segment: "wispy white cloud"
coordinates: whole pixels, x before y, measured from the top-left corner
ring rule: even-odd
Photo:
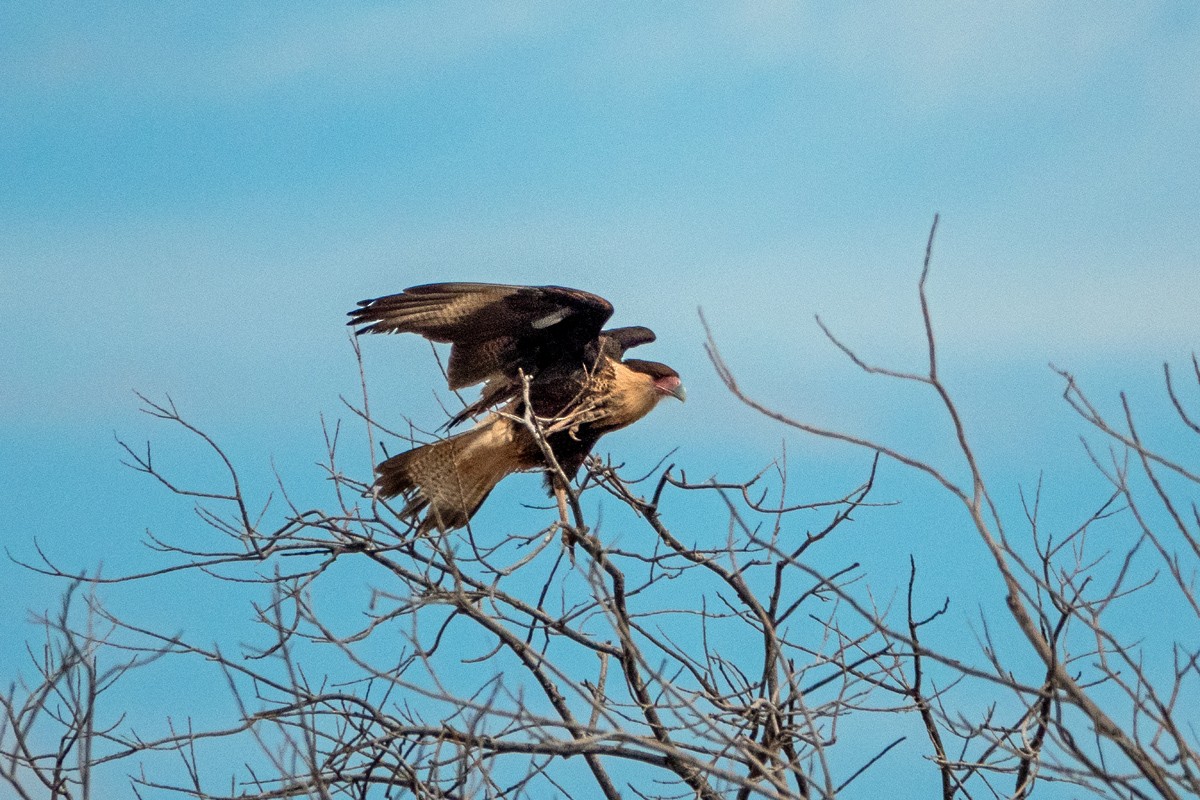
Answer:
[[[100,12],[90,6],[51,16],[29,9],[17,31],[10,31],[7,56],[0,68],[0,76],[11,88],[52,94],[92,86],[137,97],[164,99],[234,99],[283,87],[340,92],[375,88],[423,75],[460,60],[483,57],[512,41],[532,37],[553,26],[558,16],[551,5],[472,2],[392,5],[346,3],[244,7],[240,4],[213,5],[202,11],[161,4],[116,4]]]
[[[807,45],[819,52],[831,67],[850,76],[859,76],[895,93],[901,101],[929,108],[943,109],[965,100],[985,100],[999,104],[1019,99],[1055,97],[1074,90],[1116,53],[1147,41],[1154,19],[1152,14],[1130,14],[1120,7],[1089,4],[1049,4],[1028,0],[999,4],[979,0],[951,3],[877,1],[836,5],[836,11],[806,27]]]
[[[1007,109],[1013,102],[1062,99],[1120,58],[1153,59],[1163,65],[1171,52],[1190,52],[1200,40],[1200,27],[1171,25],[1169,10],[1151,11],[1083,2],[1050,4],[1029,0],[998,4],[980,0],[953,3],[883,0],[832,4],[777,2],[704,5],[685,15],[667,13],[647,14],[632,22],[616,15],[579,65],[648,88],[660,82],[696,82],[714,76],[790,74],[801,92],[813,78],[858,83],[880,102],[895,102],[913,113],[945,113],[960,104],[991,104]]]
[[[108,82],[132,92],[235,97],[292,84],[339,91],[374,88],[461,62],[482,59],[513,43],[570,45],[561,63],[578,71],[560,75],[565,87],[584,75],[604,74],[607,80],[650,87],[661,81],[702,80],[707,72],[728,75],[774,69],[803,74],[816,66],[837,78],[862,81],[908,105],[940,108],[970,99],[1004,103],[1016,98],[1055,97],[1073,90],[1116,54],[1139,51],[1163,64],[1176,52],[1190,52],[1198,38],[1196,26],[1168,29],[1165,14],[1092,3],[1047,4],[1031,0],[1000,4],[977,0],[955,3],[871,1],[828,5],[787,2],[700,5],[685,14],[650,8],[569,8],[549,3],[492,3],[480,1],[464,3],[394,4],[345,3],[267,6],[214,5],[201,12],[162,4],[115,4],[99,12],[92,7],[48,15],[34,10],[10,12],[20,22],[9,34],[0,76],[11,86],[53,91]]]
[[[236,42],[213,58],[219,72],[251,88],[268,88],[291,81],[331,82],[335,87],[387,84],[401,77],[427,77],[431,72],[455,63],[480,59],[511,43],[538,37],[553,28],[558,15],[550,4],[472,2],[465,4],[354,6],[305,18],[279,20],[280,24],[264,32],[261,39]]]

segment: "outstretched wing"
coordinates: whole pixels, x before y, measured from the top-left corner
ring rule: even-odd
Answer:
[[[452,390],[495,378],[515,379],[519,369],[533,375],[548,368],[580,367],[594,349],[603,324],[614,313],[611,303],[594,294],[557,286],[530,287],[475,283],[444,283],[412,287],[398,294],[362,301],[350,315],[350,325],[363,325],[356,333],[415,333],[433,341],[452,343],[447,379]]]

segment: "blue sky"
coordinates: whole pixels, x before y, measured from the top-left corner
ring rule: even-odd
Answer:
[[[649,356],[677,366],[690,399],[607,441],[615,456],[649,467],[671,446],[696,475],[748,470],[772,457],[786,436],[791,456],[811,476],[852,472],[862,458],[791,436],[742,410],[724,393],[702,353],[701,306],[747,389],[797,416],[918,447],[945,428],[925,397],[860,377],[821,339],[813,313],[874,359],[915,369],[923,353],[914,289],[930,220],[942,213],[930,289],[951,390],[959,392],[988,464],[1009,486],[1058,469],[1068,496],[1079,489],[1077,429],[1046,362],[1073,369],[1109,403],[1122,386],[1157,420],[1159,363],[1189,357],[1200,329],[1200,12],[1194,4],[1017,3],[492,4],[224,3],[4,4],[0,16],[0,268],[0,499],[10,512],[4,544],[28,555],[32,538],[84,568],[102,561],[114,573],[145,562],[136,538],[147,525],[188,530],[187,509],[120,469],[113,433],[136,440],[163,435],[138,414],[131,390],[171,395],[192,419],[223,439],[269,485],[272,465],[316,482],[320,414],[340,415],[338,396],[358,391],[342,316],[357,300],[440,279],[563,284],[599,292],[617,305],[616,324],[650,324],[660,335]],[[364,343],[378,410],[436,421],[435,372],[423,344],[390,337]],[[5,617],[53,602],[56,588],[3,564]]]

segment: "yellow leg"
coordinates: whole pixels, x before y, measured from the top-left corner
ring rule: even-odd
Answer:
[[[575,562],[574,547],[577,540],[577,534],[573,525],[569,520],[566,489],[555,482],[554,491],[559,511],[563,545],[568,551],[568,555],[573,565]]]
[[[571,526],[568,515],[567,494],[565,488],[556,484],[554,487],[554,491],[560,516],[560,521],[564,528]]]

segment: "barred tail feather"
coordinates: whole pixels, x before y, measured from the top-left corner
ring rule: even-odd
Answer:
[[[436,528],[445,531],[465,526],[495,486],[507,475],[522,468],[521,448],[514,436],[513,425],[504,418],[494,417],[474,429],[391,457],[377,466],[376,491],[383,499],[403,495],[407,501],[400,516],[415,518],[425,512],[418,529],[423,532]]]

